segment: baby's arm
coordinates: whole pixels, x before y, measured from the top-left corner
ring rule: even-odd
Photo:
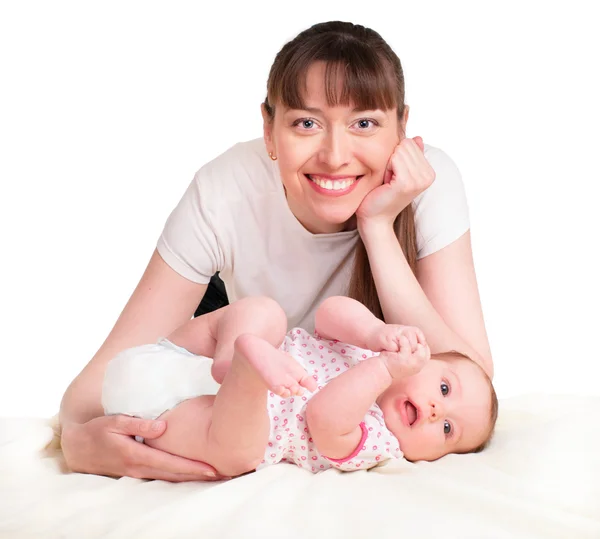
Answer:
[[[389,325],[378,319],[365,306],[350,298],[339,296],[329,298],[320,306],[316,314],[316,331],[321,337],[337,340],[363,348],[382,353],[359,363],[330,382],[309,401],[307,408],[307,424],[312,437],[321,453],[332,459],[344,458],[354,452],[362,437],[360,425],[367,412],[376,400],[391,384],[393,379],[410,376],[420,371],[430,354],[422,332],[417,328],[407,326]]]
[[[357,448],[362,437],[362,430],[360,424],[378,396],[389,387],[393,379],[382,356],[375,356],[364,361],[332,380],[308,402],[306,413],[307,427],[320,453],[331,459],[342,459],[347,457]]]

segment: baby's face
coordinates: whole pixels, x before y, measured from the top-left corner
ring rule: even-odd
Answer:
[[[422,460],[435,460],[449,453],[466,452],[475,448],[485,441],[490,427],[490,418],[492,398],[489,383],[481,369],[471,361],[466,359],[438,360],[432,358],[418,374],[402,380],[395,381],[379,398],[377,402],[382,409],[387,427],[398,439],[405,458],[411,461]]]

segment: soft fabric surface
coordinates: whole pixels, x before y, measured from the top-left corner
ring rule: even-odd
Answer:
[[[367,472],[341,473],[333,469],[317,475],[283,463],[228,482],[179,484],[61,473],[59,457],[41,457],[41,450],[53,435],[49,420],[8,418],[0,419],[0,537],[5,538],[189,538],[362,538],[426,539],[433,538],[528,538],[600,539],[600,427],[596,414],[600,409],[600,397],[531,396],[502,400],[496,436],[489,450],[477,455],[451,455],[432,463],[394,462]]]

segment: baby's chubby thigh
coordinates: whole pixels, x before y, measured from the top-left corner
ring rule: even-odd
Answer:
[[[212,407],[215,399],[215,395],[205,395],[192,398],[181,402],[171,409],[160,415],[158,419],[167,423],[166,431],[160,437],[153,439],[148,439],[144,442],[149,446],[175,455],[211,464],[208,436],[212,418]]]

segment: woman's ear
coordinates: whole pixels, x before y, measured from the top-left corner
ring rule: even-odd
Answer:
[[[261,112],[263,119],[263,136],[266,147],[268,152],[275,152],[275,149],[273,143],[272,131],[273,127],[273,118],[269,114],[266,108],[265,103],[261,103]]]
[[[401,121],[400,120],[399,130],[400,138],[402,139],[406,137],[406,128],[409,116],[409,112],[410,108],[408,105],[404,105],[404,110]]]

